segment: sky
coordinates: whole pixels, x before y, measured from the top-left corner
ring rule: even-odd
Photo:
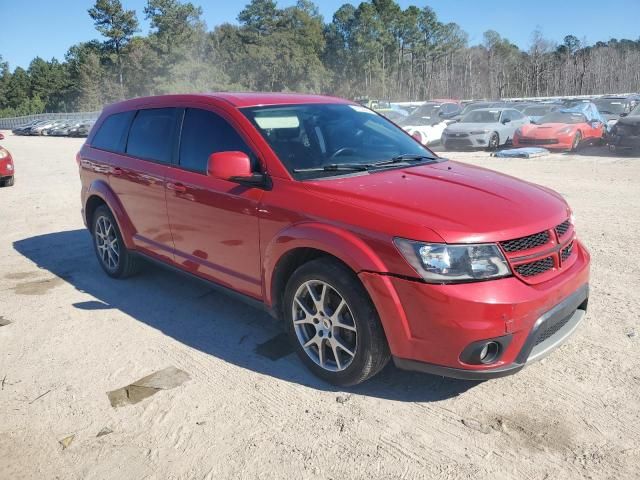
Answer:
[[[640,0],[507,0],[398,0],[403,9],[412,4],[422,7],[428,5],[433,8],[441,21],[458,23],[469,35],[470,44],[481,43],[483,31],[493,29],[523,49],[528,48],[533,30],[539,27],[545,37],[560,44],[565,35],[572,34],[591,43],[612,38],[626,38],[636,40],[640,37],[638,22],[640,15]],[[54,57],[61,61],[69,46],[79,42],[100,38],[87,12],[95,0],[0,0],[0,53],[10,65],[11,70],[18,66],[26,68],[34,57],[39,56],[47,60]],[[238,14],[246,2],[242,0],[191,0],[194,4],[202,6],[204,19],[210,29],[223,22],[235,22]],[[334,11],[347,1],[343,0],[314,0],[327,22],[331,20]],[[148,25],[143,18],[143,10],[147,0],[123,0],[124,8],[137,10],[143,33],[147,33]],[[277,4],[281,7],[295,4],[295,0],[280,0]],[[360,0],[349,2],[358,4]]]

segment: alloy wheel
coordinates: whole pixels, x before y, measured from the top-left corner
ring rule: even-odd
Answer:
[[[105,268],[112,272],[118,269],[120,258],[120,247],[115,227],[109,217],[101,216],[96,220],[94,236],[98,255]]]
[[[350,307],[337,290],[327,283],[319,280],[310,280],[301,284],[295,293],[292,308],[292,316],[294,329],[298,340],[304,351],[311,360],[323,369],[333,372],[342,371],[349,367],[356,355],[357,341],[357,328]]]

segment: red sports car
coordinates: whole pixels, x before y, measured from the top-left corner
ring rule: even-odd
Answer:
[[[0,146],[0,187],[11,186],[14,184],[14,166],[12,157],[8,150]]]
[[[579,112],[555,111],[543,116],[534,124],[525,125],[517,130],[514,135],[513,142],[514,147],[538,146],[551,149],[576,151],[582,144],[591,144],[599,141],[603,138],[605,130],[605,123],[598,121],[589,122],[584,113]]]

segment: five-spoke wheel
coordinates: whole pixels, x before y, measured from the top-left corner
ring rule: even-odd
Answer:
[[[120,247],[114,226],[110,218],[104,215],[96,219],[94,235],[98,256],[104,268],[110,271],[116,271],[118,267],[120,258]]]
[[[115,278],[124,278],[136,273],[139,268],[139,259],[131,252],[126,247],[123,241],[122,236],[117,223],[112,213],[106,205],[100,205],[93,213],[91,220],[93,238],[96,255],[101,266],[108,275]]]
[[[343,386],[357,384],[372,376],[385,366],[389,358],[388,345],[377,312],[357,275],[344,264],[330,257],[322,257],[303,264],[291,275],[285,290],[283,311],[291,339],[300,358],[318,376],[332,383]]]
[[[357,328],[354,322],[352,313],[347,303],[341,295],[329,284],[319,280],[311,280],[301,284],[295,294],[295,299],[292,312],[294,328],[298,339],[308,356],[319,366],[330,371],[340,371],[345,369],[352,363],[357,347]]]

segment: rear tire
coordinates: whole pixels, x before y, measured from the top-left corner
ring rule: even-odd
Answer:
[[[340,386],[356,385],[375,375],[386,365],[390,357],[389,349],[377,311],[357,276],[339,261],[324,257],[309,262],[298,268],[289,279],[284,293],[283,312],[286,327],[291,341],[298,355],[306,366],[317,376],[330,383]]]
[[[91,231],[93,238],[94,249],[99,263],[103,269],[110,277],[121,279],[126,278],[138,272],[140,268],[140,259],[134,254],[126,248],[116,221],[110,209],[105,205],[101,205],[95,211],[92,218],[92,226]]]

